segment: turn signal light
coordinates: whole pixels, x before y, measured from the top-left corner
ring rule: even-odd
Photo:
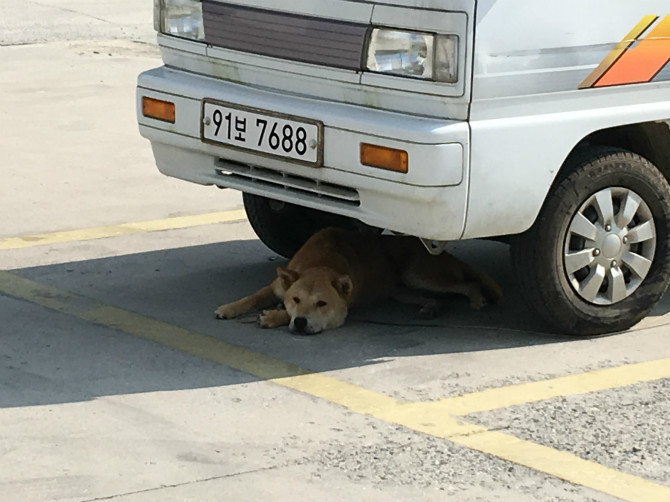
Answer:
[[[385,169],[403,173],[408,173],[408,154],[406,151],[364,143],[360,144],[360,160],[363,165]]]
[[[172,123],[175,123],[175,104],[173,103],[156,99],[147,97],[143,97],[142,104],[143,115],[147,117]]]

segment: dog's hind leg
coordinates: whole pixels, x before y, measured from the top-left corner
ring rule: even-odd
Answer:
[[[450,284],[446,284],[440,287],[434,287],[428,290],[435,293],[445,294],[449,293],[458,294],[466,296],[469,300],[470,307],[476,310],[479,310],[488,304],[481,286],[478,282],[462,282],[464,283]]]
[[[271,307],[279,301],[271,285],[267,286],[258,291],[254,294],[228,304],[223,305],[217,308],[215,312],[215,316],[220,319],[229,319],[237,317],[247,313],[252,310],[262,309]]]
[[[419,291],[403,288],[396,288],[390,296],[390,298],[401,303],[412,305],[416,305],[420,307],[419,316],[425,319],[431,319],[435,318],[443,304],[442,299],[428,297]]]
[[[466,296],[472,308],[478,310],[485,306],[489,301],[498,302],[502,294],[499,286],[485,274],[474,269],[454,256],[445,253],[438,256],[417,256],[409,262],[402,274],[401,281],[407,287],[437,294],[457,294]]]

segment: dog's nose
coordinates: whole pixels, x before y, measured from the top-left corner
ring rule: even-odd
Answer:
[[[307,325],[307,319],[303,317],[298,317],[294,319],[294,326],[296,331],[300,332],[304,332],[305,329]]]

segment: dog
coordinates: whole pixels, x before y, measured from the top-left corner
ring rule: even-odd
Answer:
[[[307,240],[285,267],[277,267],[277,277],[268,285],[251,295],[217,308],[215,314],[218,319],[231,319],[255,310],[262,310],[258,321],[263,328],[271,328],[288,325],[289,329],[296,334],[311,335],[343,325],[351,306],[390,298],[422,307],[420,313],[425,317],[433,317],[443,302],[443,296],[434,296],[454,293],[468,296],[471,308],[480,309],[488,303],[499,303],[503,296],[501,288],[492,278],[448,253],[430,255],[419,240],[415,237],[359,233],[355,231],[331,227],[319,231]],[[284,308],[272,308],[279,302]]]

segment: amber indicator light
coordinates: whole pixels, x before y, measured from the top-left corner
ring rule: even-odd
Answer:
[[[408,173],[408,154],[406,151],[364,143],[360,144],[360,160],[363,165],[385,169],[403,173]]]
[[[175,111],[175,104],[173,103],[156,99],[147,97],[143,97],[142,102],[142,107],[143,115],[147,117],[172,123],[175,123],[176,112]]]

